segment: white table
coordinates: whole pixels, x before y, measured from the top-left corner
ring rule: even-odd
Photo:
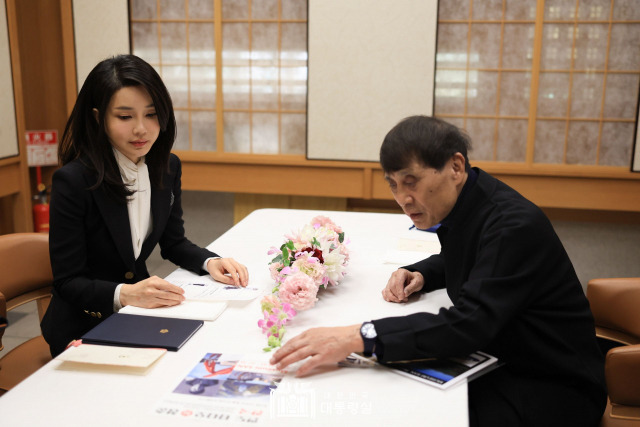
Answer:
[[[54,360],[0,398],[0,423],[3,427],[47,425],[136,426],[167,426],[230,425],[222,422],[170,418],[153,413],[153,407],[172,390],[206,352],[261,354],[267,340],[256,324],[260,316],[259,297],[251,301],[232,302],[216,321],[206,323],[179,352],[167,352],[147,376],[57,370],[61,362]],[[402,315],[420,311],[436,312],[440,307],[451,305],[444,291],[427,294],[407,304],[385,303],[380,293],[390,274],[400,265],[385,263],[386,251],[396,245],[398,234],[406,231],[412,223],[405,215],[343,212],[266,209],[255,211],[211,244],[209,248],[222,255],[234,257],[249,267],[251,284],[264,286],[264,294],[269,293],[273,285],[267,266],[272,256],[267,254],[268,247],[281,245],[286,234],[301,227],[318,214],[329,216],[346,231],[351,256],[347,275],[338,287],[319,291],[319,300],[313,309],[299,313],[288,327],[288,338],[311,327],[348,325],[382,317]],[[283,381],[302,405],[294,411],[271,410],[265,425],[345,425],[356,426],[399,425],[468,426],[467,389],[466,382],[445,392],[382,369],[338,368],[305,378],[286,377]]]

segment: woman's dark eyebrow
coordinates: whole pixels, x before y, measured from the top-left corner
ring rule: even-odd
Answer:
[[[133,108],[132,107],[124,106],[120,106],[118,107],[114,107],[114,109],[121,110],[133,110]],[[148,105],[144,108],[155,108],[154,104],[153,103]]]

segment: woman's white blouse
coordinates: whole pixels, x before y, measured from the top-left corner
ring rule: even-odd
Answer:
[[[140,254],[143,243],[149,235],[152,229],[151,218],[151,193],[149,175],[148,169],[144,157],[141,157],[137,164],[133,162],[113,147],[114,152],[124,184],[126,185],[128,189],[134,192],[128,199],[127,205],[131,234],[134,256],[137,259]]]
[[[145,162],[145,158],[141,157],[138,163],[134,163],[116,149],[112,147],[123,181],[129,190],[135,191],[129,198],[127,204],[128,213],[134,257],[137,259],[140,254],[143,243],[152,230],[151,209],[150,205],[151,193],[148,168]],[[120,301],[120,291],[123,284],[119,284],[114,293],[114,311],[117,312],[122,308]]]

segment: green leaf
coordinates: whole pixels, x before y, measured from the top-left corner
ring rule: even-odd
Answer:
[[[280,339],[274,336],[270,336],[268,340],[268,345],[273,348],[278,347],[282,344],[281,343]]]
[[[343,243],[344,239],[344,232],[342,232],[338,234],[339,238],[339,242],[342,243]]]
[[[318,248],[320,247],[320,242],[315,238],[317,237],[313,237],[311,242],[312,244],[312,246],[314,246]]]
[[[270,347],[266,347],[262,349],[264,350],[262,351],[267,352],[269,352],[273,349]]]
[[[282,254],[280,254],[276,256],[271,262],[272,263],[282,262]]]
[[[290,240],[286,242],[286,246],[293,252],[295,252],[295,248],[294,243]]]

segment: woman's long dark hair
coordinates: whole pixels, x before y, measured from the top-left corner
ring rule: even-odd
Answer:
[[[160,127],[160,134],[145,158],[149,171],[151,185],[162,187],[162,172],[168,169],[169,155],[176,137],[176,123],[171,98],[162,80],[153,67],[143,60],[133,55],[119,55],[102,61],[89,73],[79,93],[74,107],[66,125],[58,151],[59,162],[64,165],[78,158],[95,173],[96,181],[90,189],[102,188],[109,194],[124,204],[132,192],[123,184],[120,174],[105,127],[105,115],[112,96],[123,87],[139,86],[146,89],[153,101]],[[98,111],[97,120],[93,109]]]

